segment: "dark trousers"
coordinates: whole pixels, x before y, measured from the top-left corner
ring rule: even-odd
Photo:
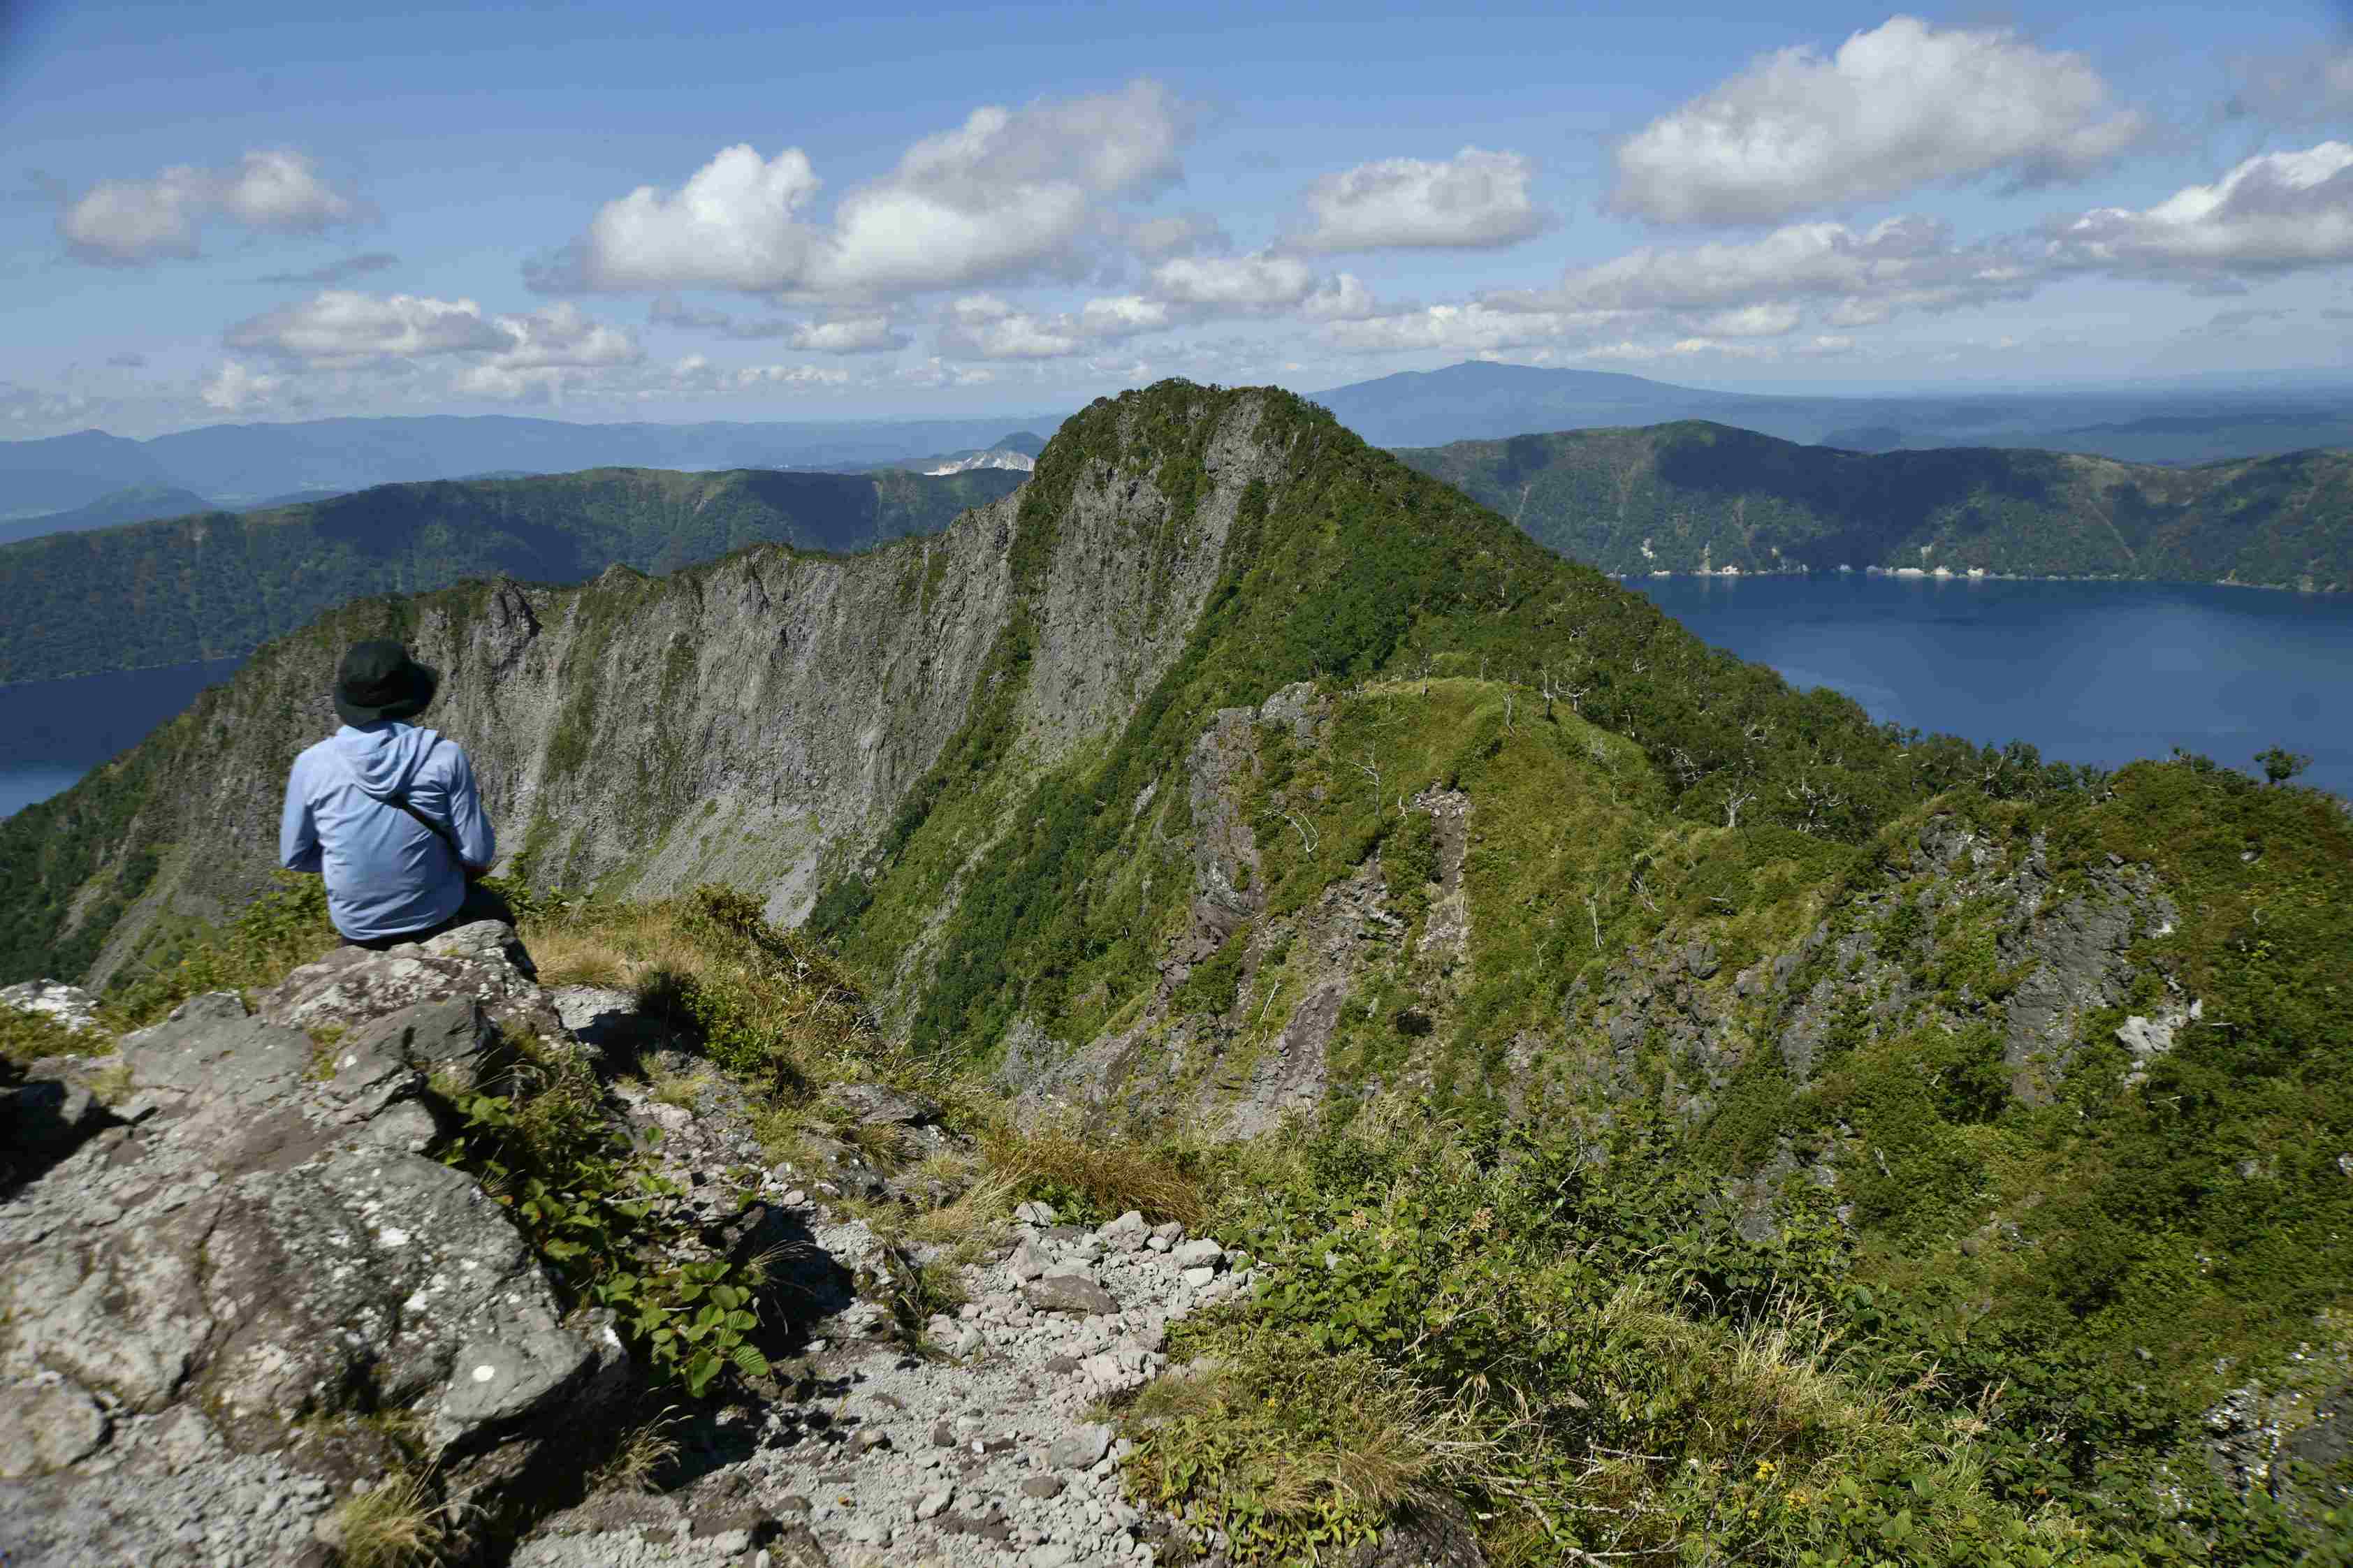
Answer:
[[[363,940],[345,937],[346,944],[381,952],[397,944],[420,942],[468,923],[491,919],[512,925],[516,920],[512,910],[502,896],[477,882],[469,882],[463,900],[458,910],[442,921],[419,930]]]

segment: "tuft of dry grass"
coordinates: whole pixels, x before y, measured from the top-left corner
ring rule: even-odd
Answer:
[[[659,1490],[658,1479],[677,1458],[681,1447],[670,1432],[678,1418],[667,1411],[632,1429],[592,1476],[587,1486],[591,1493],[607,1490],[643,1492]]]
[[[1367,1523],[1382,1521],[1410,1500],[1433,1499],[1460,1487],[1508,1484],[1500,1426],[1468,1390],[1444,1398],[1361,1352],[1314,1355],[1296,1342],[1252,1337],[1228,1358],[1147,1384],[1126,1411],[1128,1429],[1140,1442],[1133,1465],[1147,1496],[1174,1474],[1215,1474],[1214,1496],[1273,1518],[1304,1522],[1344,1513]]]
[[[632,960],[604,931],[568,923],[550,924],[526,923],[524,939],[543,985],[589,985],[616,991],[630,988]]]
[[[1200,1184],[1166,1154],[1134,1143],[1090,1141],[1066,1126],[1027,1131],[1002,1126],[988,1136],[983,1144],[990,1165],[1018,1191],[1060,1191],[1079,1193],[1094,1207],[1112,1215],[1136,1209],[1155,1223],[1175,1220],[1195,1228],[1200,1225],[1208,1209]]]
[[[842,1079],[878,1078],[906,1083],[930,1076],[901,1048],[883,1039],[855,985],[821,945],[766,923],[754,901],[723,888],[703,888],[680,898],[647,904],[568,906],[526,922],[521,932],[547,984],[590,984],[633,992],[641,1009],[694,1038],[718,1066],[795,1100],[806,1100],[816,1086]]]
[[[439,1510],[424,1477],[396,1471],[380,1480],[371,1491],[346,1499],[332,1512],[330,1531],[339,1541],[341,1559],[347,1568],[422,1568],[446,1561],[446,1539],[434,1516]]]
[[[993,1245],[1008,1219],[1020,1184],[1016,1174],[991,1172],[972,1182],[951,1202],[931,1208],[914,1216],[907,1227],[910,1238],[920,1243],[950,1248],[959,1262],[976,1262]],[[925,1162],[919,1173],[949,1160],[961,1166],[967,1163],[951,1155]],[[934,1179],[952,1179],[942,1173]]]
[[[658,1072],[652,1075],[648,1085],[649,1096],[657,1102],[692,1111],[705,1091],[716,1086],[717,1077],[709,1071],[697,1071],[689,1073],[670,1073]]]
[[[1689,1445],[1693,1451],[1738,1468],[1764,1458],[1784,1465],[1848,1467],[1893,1430],[1896,1416],[1893,1395],[1866,1396],[1843,1373],[1822,1307],[1807,1305],[1787,1292],[1778,1293],[1746,1323],[1734,1329],[1701,1322],[1662,1308],[1640,1286],[1630,1284],[1619,1289],[1605,1310],[1604,1323],[1641,1344],[1652,1364],[1669,1371],[1675,1396],[1690,1410]]]

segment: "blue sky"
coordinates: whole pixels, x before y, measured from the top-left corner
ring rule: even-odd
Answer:
[[[1,436],[365,414],[512,411],[584,419],[809,419],[1053,410],[1161,375],[1314,388],[1481,355],[1756,389],[2028,385],[2345,365],[2353,334],[2353,37],[2343,5],[1953,10],[1493,6],[1479,14],[1267,2],[1250,5],[861,8],[849,16],[716,4],[665,17],[653,6],[13,5],[0,40],[0,142],[16,166],[0,184]]]

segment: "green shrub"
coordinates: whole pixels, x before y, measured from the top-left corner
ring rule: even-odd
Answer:
[[[764,1279],[760,1268],[714,1257],[670,1258],[661,1222],[670,1205],[685,1194],[633,1148],[623,1127],[605,1110],[601,1087],[578,1060],[517,1036],[510,1038],[526,1060],[516,1092],[501,1095],[459,1092],[453,1099],[464,1124],[443,1152],[443,1160],[473,1174],[514,1218],[565,1297],[611,1308],[620,1331],[659,1377],[703,1396],[725,1371],[765,1376],[768,1363],[752,1340],[758,1331],[757,1295]]]
[[[323,956],[343,940],[329,921],[323,879],[281,871],[274,873],[275,889],[254,900],[223,923],[191,927],[160,946],[160,953],[142,955],[132,968],[119,973],[109,999],[134,1027],[153,1022],[192,995],[216,991],[240,991],[273,984],[292,969]]]

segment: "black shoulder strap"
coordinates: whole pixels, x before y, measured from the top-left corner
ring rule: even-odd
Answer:
[[[428,817],[413,805],[404,794],[385,797],[385,803],[405,813],[442,841],[460,866],[464,866],[466,862],[455,838],[449,830]]]
[[[448,847],[456,862],[462,868],[468,864],[451,830],[430,818],[415,806],[404,791],[383,798],[385,803],[401,811],[423,826]]]

